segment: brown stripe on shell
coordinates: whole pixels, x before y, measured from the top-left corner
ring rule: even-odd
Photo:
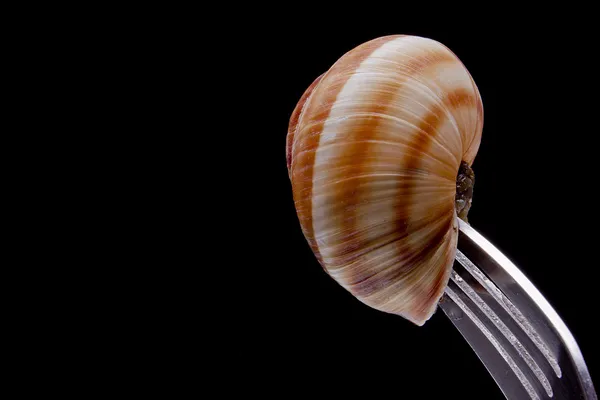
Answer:
[[[288,174],[292,175],[291,174],[292,151],[295,134],[300,116],[304,108],[309,97],[313,92],[316,86],[320,81],[324,74],[320,74],[305,91],[301,97],[294,110],[290,118],[286,140],[286,163],[287,161]]]
[[[381,139],[378,135],[380,130],[381,118],[374,118],[371,125],[366,126],[362,123],[356,123],[344,140],[354,144],[348,146],[340,159],[351,160],[351,164],[334,180],[339,180],[343,177],[359,177],[352,180],[345,179],[343,186],[339,187],[333,201],[337,204],[349,203],[353,205],[348,213],[348,217],[342,220],[340,231],[349,233],[345,236],[346,246],[339,251],[338,255],[348,255],[342,259],[345,265],[364,255],[362,248],[366,243],[355,238],[363,234],[360,230],[358,224],[358,212],[360,205],[369,200],[369,187],[361,187],[362,180],[369,178],[364,166],[368,165],[367,158],[371,156],[374,141]],[[410,73],[398,74],[390,81],[394,84],[370,100],[368,107],[364,112],[384,115],[389,114],[389,107],[403,84],[414,76],[433,65],[454,60],[447,52],[433,51],[423,55],[415,56],[410,61],[405,61],[405,53],[398,52],[396,56],[402,60],[402,64],[406,65]],[[397,241],[403,236],[396,233]]]
[[[346,246],[339,251],[338,256],[347,255],[339,260],[346,264],[351,263],[365,254],[361,249],[366,243],[356,239],[360,234],[358,223],[358,209],[363,202],[368,200],[370,187],[360,188],[361,178],[353,180],[345,180],[344,185],[340,187],[336,194],[334,202],[338,204],[350,202],[355,206],[350,211],[347,218],[342,221],[341,232],[348,232],[345,239]],[[373,141],[378,139],[381,118],[374,118],[372,125],[366,127],[362,124],[357,123],[352,131],[343,139],[354,144],[347,147],[342,159],[352,160],[351,167],[343,171],[343,176],[368,176],[365,170],[366,160],[371,154]],[[410,74],[397,75],[393,81],[393,86],[372,99],[367,112],[388,115],[388,109],[402,85],[409,79],[435,64],[454,60],[447,52],[436,52],[416,56],[404,64],[408,66]],[[394,235],[397,241],[403,237],[402,230],[396,229]],[[414,182],[401,182],[401,184],[414,185]],[[402,53],[398,53],[398,57],[402,58],[406,56]],[[423,123],[428,127],[429,122]],[[422,135],[416,135],[418,139]],[[419,145],[418,140],[414,144]],[[334,180],[340,180],[340,176]]]
[[[463,68],[467,74],[471,82],[473,90],[476,96],[475,103],[477,110],[477,124],[475,128],[475,133],[472,137],[468,146],[463,148],[463,160],[470,166],[471,166],[478,151],[480,145],[481,137],[480,133],[483,127],[484,115],[483,105],[480,93],[471,73],[467,69],[461,59],[448,47],[444,44],[440,43],[447,51],[454,55],[457,61]]]
[[[481,139],[481,134],[474,134],[468,147],[464,148],[463,160],[471,167],[480,145]],[[477,115],[478,115],[476,129],[475,127],[475,132],[481,132],[483,128],[484,115],[482,99],[478,89],[471,75],[469,74],[470,79],[472,83],[473,89],[476,95],[476,99]]]
[[[320,135],[339,94],[348,80],[364,60],[368,58],[373,52],[386,43],[404,35],[392,35],[378,38],[360,45],[340,58],[323,76],[320,83],[314,89],[312,98],[323,99],[319,101],[308,101],[296,125],[301,124],[304,117],[312,123],[306,127],[300,127],[307,130],[300,133],[296,127],[294,134],[294,140],[290,162],[290,176],[295,183],[293,193],[297,213],[304,235],[321,266],[328,272],[324,264],[317,244],[315,239],[312,218],[312,196],[313,172],[316,152],[319,145]]]
[[[365,297],[371,295],[385,287],[389,282],[393,282],[404,275],[408,274],[413,266],[432,256],[450,230],[453,222],[453,212],[448,214],[442,226],[423,248],[406,249],[406,243],[401,240],[410,234],[408,227],[414,229],[409,218],[397,218],[396,223],[396,230],[398,234],[397,244],[403,252],[408,252],[407,257],[400,258],[401,262],[387,268],[369,276],[364,276],[352,283],[352,289],[356,296]],[[427,152],[438,129],[442,124],[447,114],[442,107],[446,107],[451,110],[465,104],[473,104],[474,99],[473,94],[464,89],[458,89],[446,95],[442,102],[443,106],[436,104],[419,125],[418,130],[421,134],[416,135],[410,146],[411,149],[417,149],[414,154],[407,154],[404,162],[400,164],[403,170],[419,170],[421,160],[419,154]],[[415,183],[406,186],[400,203],[400,196],[397,197],[398,203],[394,205],[394,209],[410,206],[414,202],[410,200],[414,196]],[[449,210],[453,210],[454,204],[449,202]],[[405,215],[410,216],[410,210]],[[438,289],[443,288],[442,284]]]
[[[478,151],[481,140],[481,135],[476,133],[482,132],[484,118],[483,105],[480,93],[471,73],[469,72],[464,64],[456,54],[449,48],[443,44],[439,43],[444,47],[452,54],[456,57],[456,59],[464,69],[468,75],[472,85],[473,91],[476,95],[475,102],[477,109],[477,124],[475,128],[475,134],[471,138],[469,145],[463,148],[463,160],[470,166],[471,166]]]

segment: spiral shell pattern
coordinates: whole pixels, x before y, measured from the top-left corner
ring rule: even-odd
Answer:
[[[458,231],[455,204],[457,174],[462,160],[471,165],[479,148],[483,124],[483,108],[479,92],[471,76],[457,56],[437,41],[416,36],[394,35],[374,39],[357,47],[344,55],[325,73],[316,79],[302,96],[290,118],[286,147],[287,163],[297,213],[303,233],[320,264],[330,276],[362,302],[378,310],[399,315],[421,326],[431,317],[447,284],[455,255]]]

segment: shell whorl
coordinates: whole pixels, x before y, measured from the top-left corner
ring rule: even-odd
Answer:
[[[433,40],[414,36],[395,35],[374,39],[357,47],[344,55],[325,73],[316,79],[302,96],[290,118],[286,147],[287,162],[296,209],[302,230],[313,252],[327,273],[362,302],[379,310],[400,315],[418,325],[424,324],[432,315],[448,281],[455,254],[458,233],[455,207],[456,179],[461,162],[471,165],[479,148],[483,123],[483,107],[477,87],[461,61],[445,46]]]

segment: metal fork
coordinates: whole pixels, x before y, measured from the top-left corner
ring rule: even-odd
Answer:
[[[597,400],[597,396],[582,354],[572,334],[556,312],[538,290],[511,261],[471,226],[459,219],[460,232],[456,260],[449,284],[440,302],[440,307],[468,342],[494,379],[507,399],[578,399]]]

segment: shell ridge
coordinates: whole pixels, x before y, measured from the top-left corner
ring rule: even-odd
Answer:
[[[456,177],[461,162],[474,159],[478,149],[483,124],[481,98],[472,77],[457,57],[445,46],[434,40],[413,36],[391,35],[365,43],[346,53],[327,70],[299,110],[298,121],[292,134],[292,166],[290,174],[296,207],[304,234],[323,269],[338,283],[364,304],[384,312],[400,315],[417,325],[423,325],[436,311],[438,302],[449,280],[458,238],[456,206]]]
[[[361,113],[356,113],[349,117],[336,117],[336,119],[346,118],[345,119],[351,118],[355,118],[371,116],[376,116],[382,118],[391,120],[414,129],[419,129],[419,127],[408,121],[400,118],[393,115],[373,112],[365,112]],[[433,135],[432,140],[441,148],[447,152],[453,159],[457,159],[457,165],[459,165],[461,160],[458,160],[455,155],[453,155],[447,147],[436,138],[437,135]],[[447,163],[443,160],[438,159],[429,154],[424,155],[430,157],[433,159],[442,163],[444,163],[453,169],[456,169],[456,165],[452,165]],[[360,142],[369,143],[378,143],[378,141],[361,139]],[[328,146],[335,145],[335,143],[328,143],[321,146]],[[399,145],[400,143],[389,142],[390,145]],[[401,138],[404,135],[398,134],[397,137]],[[411,112],[412,115],[416,116],[415,114]]]
[[[297,150],[293,148],[292,164],[292,176],[294,199],[302,230],[317,260],[328,274],[327,268],[322,259],[317,241],[314,236],[314,223],[312,215],[312,203],[314,167],[316,159],[316,152],[327,118],[331,113],[333,106],[345,84],[349,78],[348,73],[343,78],[346,82],[337,82],[337,88],[325,91],[324,98],[320,102],[320,106],[327,108],[318,112],[326,117],[320,125],[313,128],[312,134],[305,137],[300,130],[294,138],[297,147],[302,136],[304,143],[304,149],[314,147],[313,151],[303,153],[301,158],[305,165],[300,175],[296,176],[298,157]],[[393,36],[373,40],[348,52],[342,57],[328,70],[320,81],[318,87],[313,92],[313,97],[305,109],[302,118],[303,123],[308,117],[309,112],[316,112],[314,104],[317,94],[321,94],[325,82],[335,79],[334,71],[343,70],[356,70],[359,64],[378,48],[394,38]]]
[[[406,239],[406,237],[399,236],[399,232],[390,232],[385,236],[386,240],[382,243],[371,246],[365,246],[366,248],[357,250],[354,254],[342,254],[336,257],[330,257],[331,264],[331,268],[335,270],[343,270],[355,268],[362,262],[364,257],[368,257],[370,261],[374,261],[382,255],[371,256],[371,253],[378,251],[382,248],[400,240]],[[427,232],[427,228],[434,230],[431,226],[432,222],[430,219],[424,219],[424,221],[419,223],[413,223],[411,227],[414,233]],[[344,265],[339,265],[335,262],[337,258],[344,260]]]
[[[420,252],[415,251],[408,253],[405,258],[401,259],[402,267],[396,268],[392,268],[397,264],[392,264],[386,268],[376,272],[361,280],[352,284],[353,290],[363,296],[368,297],[375,292],[380,291],[383,284],[401,279],[411,280],[411,290],[419,290],[425,277],[430,276],[430,271],[419,267],[422,260],[431,253],[435,253],[440,246],[429,246],[428,249]],[[430,238],[431,242],[436,243],[441,242],[443,237],[448,233],[440,229],[431,228],[433,232],[438,231],[433,238]],[[381,279],[383,274],[385,274],[385,279]],[[373,279],[377,281],[372,283]],[[381,303],[380,306],[385,306]]]

